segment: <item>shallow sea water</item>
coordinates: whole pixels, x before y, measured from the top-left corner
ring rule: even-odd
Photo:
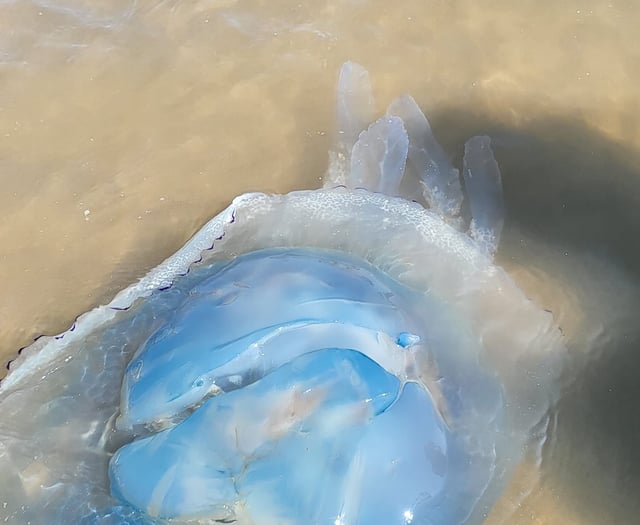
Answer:
[[[311,3],[210,0],[184,2],[49,0],[34,1],[0,0],[0,206],[4,213],[0,228],[0,355],[6,361],[37,335],[63,332],[78,314],[104,302],[180,247],[198,228],[237,195],[246,191],[282,192],[320,186],[333,127],[336,71],[345,60],[357,60],[369,70],[380,109],[399,93],[411,93],[431,120],[436,135],[447,151],[459,160],[464,139],[476,133],[491,134],[504,179],[507,220],[497,259],[539,305],[553,312],[565,334],[571,357],[554,423],[545,441],[542,470],[533,492],[523,500],[518,489],[537,469],[525,462],[487,524],[598,524],[635,523],[640,507],[636,494],[640,486],[640,416],[637,409],[640,330],[635,319],[640,303],[640,94],[640,48],[636,35],[640,10],[633,2],[417,2],[320,1]]]

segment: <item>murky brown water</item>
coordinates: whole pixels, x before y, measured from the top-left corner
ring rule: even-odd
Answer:
[[[0,355],[5,361],[37,335],[61,332],[79,314],[103,302],[179,248],[192,233],[236,195],[246,191],[285,192],[295,188],[317,188],[325,167],[333,120],[335,73],[345,59],[355,60],[369,68],[381,109],[396,94],[409,92],[418,100],[447,150],[459,156],[463,139],[477,132],[492,134],[503,173],[509,219],[498,258],[537,302],[554,312],[566,335],[572,360],[552,437],[547,441],[542,479],[533,494],[522,501],[517,497],[518,479],[487,522],[493,524],[634,524],[640,511],[640,452],[639,383],[635,378],[640,362],[640,329],[636,320],[640,299],[640,56],[636,29],[640,22],[640,6],[635,2],[567,1],[317,1],[304,4],[282,1],[0,0],[0,251]]]

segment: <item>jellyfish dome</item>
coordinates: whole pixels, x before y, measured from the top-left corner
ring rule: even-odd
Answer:
[[[181,250],[102,307],[82,315],[63,335],[41,338],[21,353],[0,385],[0,517],[15,524],[143,525],[236,523],[262,525],[481,524],[505,487],[537,427],[544,424],[555,398],[565,348],[552,316],[527,299],[507,273],[492,262],[504,220],[500,172],[487,137],[475,137],[466,142],[461,177],[433,136],[427,119],[411,96],[398,97],[377,120],[368,72],[350,61],[340,71],[337,92],[337,131],[323,188],[280,195],[245,194],[205,225]]]

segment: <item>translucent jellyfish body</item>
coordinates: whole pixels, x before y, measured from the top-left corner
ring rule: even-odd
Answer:
[[[151,524],[213,523],[266,524],[406,524],[456,525],[482,523],[521,458],[533,428],[546,419],[565,351],[551,316],[528,300],[504,271],[491,262],[503,221],[500,174],[485,136],[467,142],[462,170],[471,218],[467,234],[461,214],[463,194],[459,176],[432,135],[428,122],[411,97],[400,97],[376,122],[367,71],[349,62],[341,70],[338,85],[338,130],[324,189],[279,195],[249,194],[236,198],[229,208],[210,221],[184,248],[106,305],[81,316],[70,330],[54,338],[41,338],[21,354],[0,386],[0,512],[14,523]]]

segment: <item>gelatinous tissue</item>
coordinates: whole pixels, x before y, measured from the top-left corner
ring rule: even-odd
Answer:
[[[40,338],[14,361],[0,387],[0,515],[12,523],[51,524],[322,524],[335,525],[404,524],[457,525],[482,523],[532,441],[532,429],[543,427],[555,397],[565,349],[552,317],[528,300],[506,273],[492,262],[504,220],[500,173],[487,137],[473,137],[465,146],[462,178],[433,136],[429,123],[412,97],[400,96],[377,121],[367,70],[350,61],[341,67],[337,92],[337,130],[323,189],[293,192],[286,195],[245,194],[202,228],[182,249],[106,305],[80,316],[72,328],[59,336]]]

